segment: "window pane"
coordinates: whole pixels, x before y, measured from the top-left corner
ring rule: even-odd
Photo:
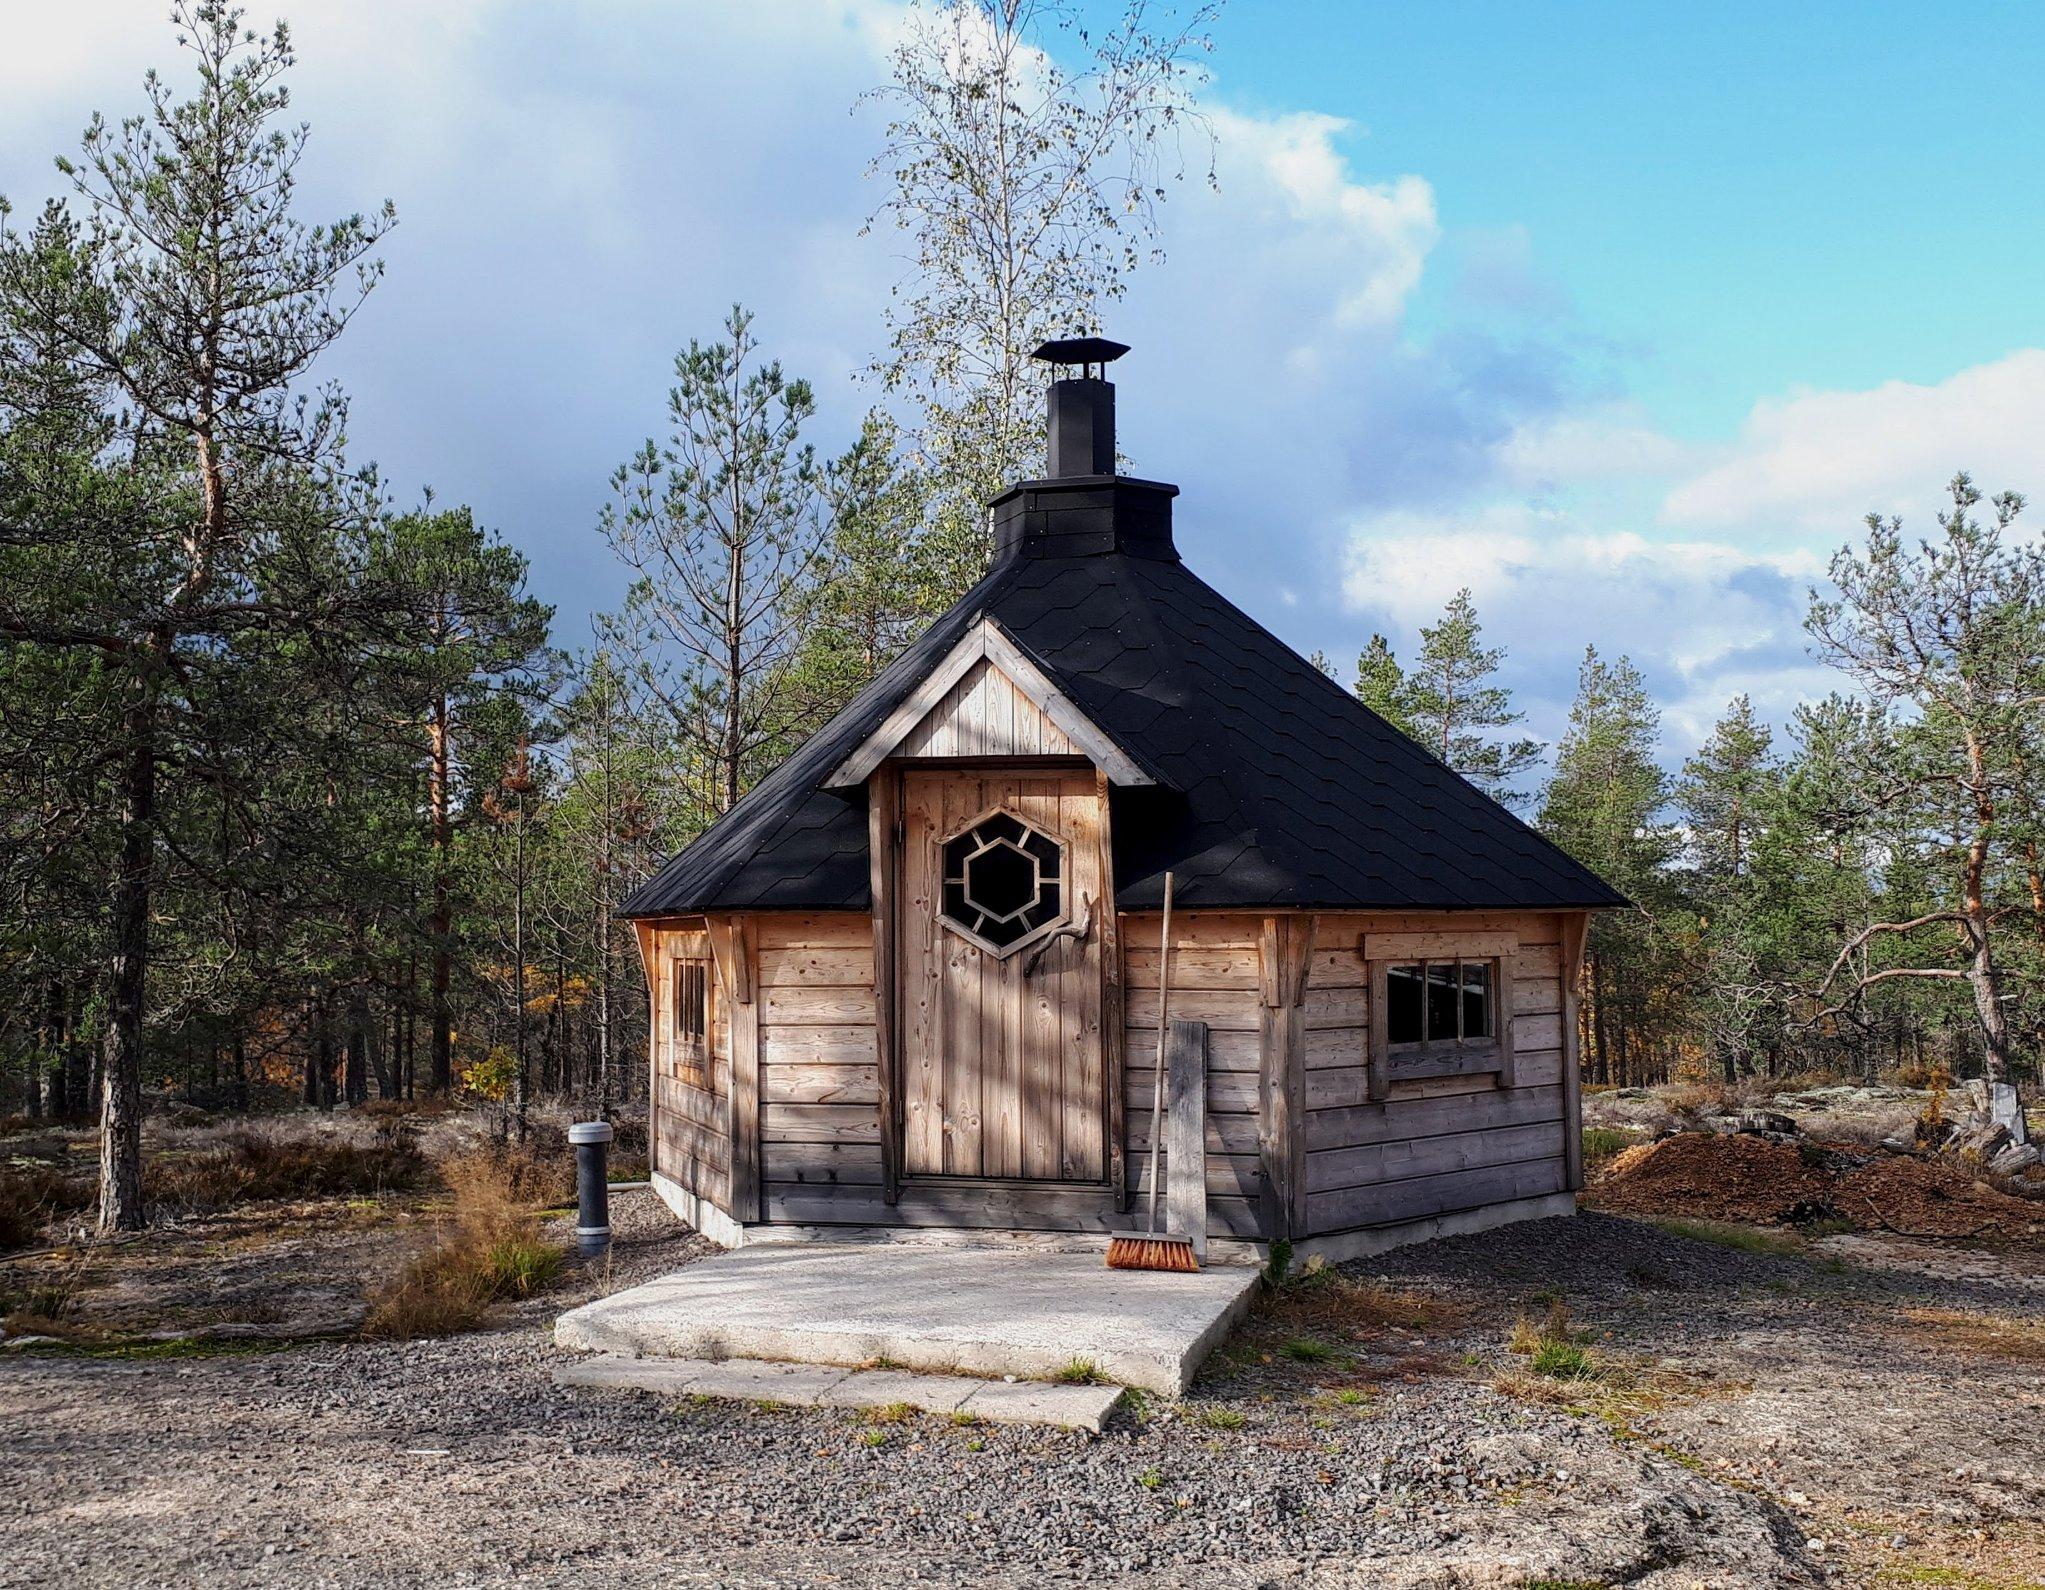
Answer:
[[[1494,1036],[1493,1005],[1491,990],[1491,966],[1489,962],[1464,962],[1462,966],[1463,1035],[1467,1039],[1490,1038]]]
[[[1387,968],[1386,987],[1387,1042],[1394,1045],[1421,1042],[1424,1035],[1422,1018],[1421,967],[1417,965],[1395,965]]]
[[[1454,962],[1427,964],[1427,1036],[1431,1042],[1452,1041],[1457,1037],[1457,1016],[1456,967]]]

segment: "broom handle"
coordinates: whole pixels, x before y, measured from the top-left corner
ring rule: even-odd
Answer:
[[[1165,1080],[1171,944],[1170,929],[1174,887],[1173,874],[1168,870],[1165,876],[1160,968],[1160,1006],[1155,1063],[1151,1131],[1151,1170],[1148,1203],[1148,1230],[1154,1235],[1158,1229],[1157,1210],[1160,1180],[1162,1123]]]

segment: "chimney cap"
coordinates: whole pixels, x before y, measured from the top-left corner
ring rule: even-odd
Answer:
[[[1056,365],[1106,365],[1130,351],[1127,345],[1096,336],[1047,340],[1033,351],[1032,358]]]

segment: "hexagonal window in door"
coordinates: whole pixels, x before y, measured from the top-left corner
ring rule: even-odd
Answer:
[[[1059,839],[1006,811],[994,811],[983,816],[942,846],[942,920],[947,927],[998,956],[1005,956],[1065,920],[1065,846]]]

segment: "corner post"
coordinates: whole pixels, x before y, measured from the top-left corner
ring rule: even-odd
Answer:
[[[900,1133],[896,1028],[897,972],[896,887],[901,778],[896,767],[884,762],[867,780],[870,908],[874,973],[875,1038],[877,1070],[877,1111],[880,1136],[884,1203],[896,1205],[900,1192]]]
[[[761,1166],[759,1128],[760,1055],[759,1005],[756,996],[756,936],[753,918],[743,915],[709,921],[710,939],[729,1016],[730,1068],[727,1121],[731,1151],[730,1215],[742,1224],[760,1220]]]
[[[1122,958],[1111,827],[1110,781],[1105,770],[1096,769],[1101,900],[1097,909],[1100,926],[1100,961],[1102,973],[1101,1024],[1107,1163],[1117,1211],[1127,1213],[1130,1197],[1126,1159],[1126,1088],[1125,973]]]
[[[1266,916],[1260,946],[1261,1021],[1260,1026],[1260,1144],[1264,1182],[1263,1221],[1267,1238],[1289,1240],[1304,1233],[1306,1225],[1304,1035],[1303,1007],[1316,922],[1312,915]]]
[[[1560,970],[1562,1002],[1562,1070],[1565,1177],[1567,1191],[1578,1192],[1583,1188],[1581,1077],[1581,1045],[1579,1035],[1580,984],[1590,916],[1587,912],[1565,913],[1560,918]]]

